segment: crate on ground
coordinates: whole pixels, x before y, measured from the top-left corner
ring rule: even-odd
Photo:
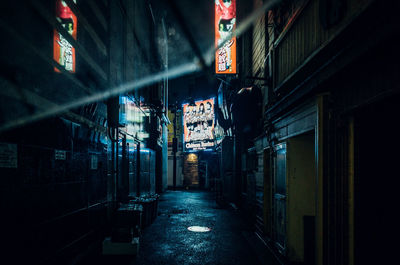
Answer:
[[[143,208],[143,206],[139,204],[122,204],[117,210],[114,216],[114,220],[113,224],[114,226],[123,227],[134,227],[138,224],[140,228],[141,227]]]
[[[157,194],[148,194],[137,197],[136,197],[131,200],[130,201],[131,204],[139,204],[143,206],[142,227],[145,227],[149,225],[154,221],[157,216],[158,208],[158,201],[159,195]]]
[[[104,239],[102,246],[102,254],[105,255],[137,255],[137,254],[139,250],[139,237],[133,237],[131,241],[129,242],[113,242],[110,237],[108,237]]]

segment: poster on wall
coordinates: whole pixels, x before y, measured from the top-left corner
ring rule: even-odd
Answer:
[[[98,158],[96,154],[92,154],[94,155],[91,155],[90,169],[93,170],[97,170],[98,168]]]
[[[54,28],[53,39],[53,59],[57,62],[66,70],[72,73],[76,72],[75,71],[75,63],[76,65],[75,56],[75,49],[67,40],[64,36],[55,29]],[[76,40],[77,38],[77,17],[63,0],[56,0],[56,18],[60,23],[72,37]],[[60,72],[56,67],[55,70],[56,72]],[[73,2],[76,3],[76,0]]]
[[[215,59],[216,63],[215,68],[216,74],[236,74],[236,37],[234,36],[228,40],[229,36],[233,33],[236,27],[236,0],[215,0],[215,44],[216,50]],[[218,49],[218,47],[224,43],[223,46]],[[226,41],[224,44],[225,39]]]
[[[193,105],[183,104],[183,110],[184,146],[186,151],[195,150],[199,150],[212,149],[215,144],[215,136],[214,129],[215,125],[214,110],[214,98],[198,101]]]

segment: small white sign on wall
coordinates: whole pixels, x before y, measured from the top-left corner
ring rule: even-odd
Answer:
[[[18,151],[17,144],[1,143],[0,144],[0,168],[17,168],[18,164],[17,162],[18,160]]]
[[[98,159],[97,155],[91,155],[91,168],[92,170],[96,170],[98,167]]]
[[[55,160],[66,160],[66,151],[62,150],[55,150]]]

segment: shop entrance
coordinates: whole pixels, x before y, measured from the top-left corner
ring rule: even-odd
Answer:
[[[183,186],[186,187],[198,187],[199,185],[199,163],[198,154],[196,153],[188,153],[184,155],[184,175]]]

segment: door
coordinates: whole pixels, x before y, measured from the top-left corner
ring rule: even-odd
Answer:
[[[186,153],[184,157],[184,181],[183,185],[186,187],[198,187],[199,183],[199,179],[198,164],[199,163],[198,158],[198,154],[196,153]]]
[[[274,239],[278,248],[280,252],[284,254],[286,249],[286,143],[276,145],[276,167],[274,186]]]
[[[268,148],[263,150],[263,172],[264,176],[263,187],[264,188],[263,195],[263,212],[264,230],[266,234],[270,239],[271,237],[272,222],[273,218],[272,216],[273,214],[272,209],[273,209],[272,205],[273,201],[272,194],[272,172],[271,167],[272,169],[271,160],[270,149]]]

